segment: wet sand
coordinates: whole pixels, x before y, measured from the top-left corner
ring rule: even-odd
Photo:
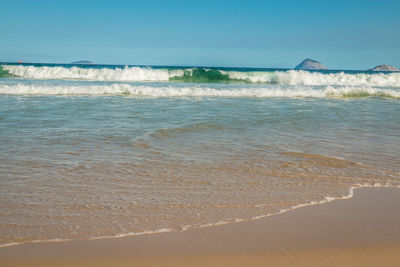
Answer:
[[[165,233],[110,239],[28,244],[0,249],[0,266],[400,266],[400,190],[392,188],[364,188],[355,190],[355,194],[351,199],[333,201],[329,203],[299,208],[282,214],[258,220],[210,227],[183,232]]]

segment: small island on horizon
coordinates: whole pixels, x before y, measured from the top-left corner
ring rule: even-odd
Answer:
[[[390,65],[378,65],[371,69],[368,69],[368,71],[379,71],[392,72],[396,72],[400,71],[400,69],[394,66]]]
[[[94,64],[94,62],[86,60],[78,60],[80,61],[76,61],[69,63],[72,64]]]
[[[328,70],[328,68],[321,63],[317,61],[310,59],[306,59],[303,61],[293,69],[297,70]]]
[[[297,70],[328,70],[328,68],[320,62],[308,58],[304,60],[298,65],[293,69]],[[365,71],[387,72],[399,72],[400,70],[400,69],[392,65],[382,64],[374,67],[375,68],[368,69]]]

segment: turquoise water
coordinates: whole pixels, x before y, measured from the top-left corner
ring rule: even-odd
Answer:
[[[152,67],[41,65],[2,65],[3,76],[0,80],[0,235],[2,244],[21,243],[42,240],[84,239],[182,230],[222,223],[248,220],[306,203],[342,197],[354,186],[400,186],[400,73],[335,72],[311,72],[286,70],[222,69],[205,69]]]

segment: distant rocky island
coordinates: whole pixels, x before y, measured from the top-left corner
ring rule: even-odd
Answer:
[[[400,71],[397,67],[390,65],[378,65],[371,69],[368,70],[371,71],[387,71],[389,72]]]
[[[327,67],[325,66],[321,63],[317,61],[310,59],[305,59],[305,60],[300,63],[300,64],[295,67],[296,70],[327,70]]]
[[[72,64],[95,64],[93,62],[85,60],[79,60],[81,61],[76,61],[69,63]]]

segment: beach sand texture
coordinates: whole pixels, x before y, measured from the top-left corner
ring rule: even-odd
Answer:
[[[400,266],[400,190],[395,188],[363,188],[355,190],[355,194],[351,199],[337,200],[324,204],[300,208],[281,214],[253,221],[236,223],[191,230],[184,232],[163,233],[121,238],[81,241],[28,244],[0,249],[0,266],[7,266]]]

